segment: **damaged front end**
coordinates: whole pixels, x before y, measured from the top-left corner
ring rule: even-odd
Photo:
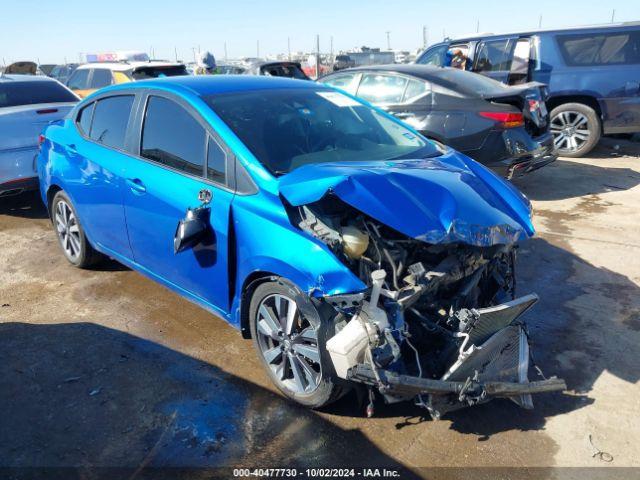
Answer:
[[[519,228],[513,223],[504,227],[476,225],[467,229],[467,237],[441,235],[439,243],[426,241],[424,236],[409,236],[381,222],[340,197],[336,188],[331,188],[319,199],[303,205],[286,204],[292,223],[327,245],[342,262],[369,287],[365,292],[323,297],[339,314],[335,335],[327,341],[326,346],[337,376],[378,390],[388,403],[413,399],[436,419],[449,411],[484,402],[496,397],[507,397],[525,408],[533,408],[531,394],[566,389],[565,381],[553,378],[529,382],[528,377],[530,355],[527,328],[521,316],[539,300],[535,293],[516,298],[515,260]],[[450,225],[472,224],[460,215],[455,215]]]

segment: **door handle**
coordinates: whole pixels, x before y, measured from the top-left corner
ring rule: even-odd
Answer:
[[[146,192],[146,188],[142,181],[140,179],[136,178],[129,178],[125,180],[127,184],[133,193],[137,193],[142,194]]]
[[[75,144],[68,144],[66,147],[67,152],[72,155],[76,155],[78,154],[77,149]]]

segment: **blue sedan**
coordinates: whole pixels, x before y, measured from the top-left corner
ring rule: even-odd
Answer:
[[[65,256],[75,266],[88,269],[106,255],[138,271],[227,320],[252,340],[268,375],[286,396],[311,408],[326,405],[353,387],[378,391],[387,401],[420,398],[434,416],[496,396],[506,396],[527,407],[530,393],[561,389],[564,384],[556,379],[531,383],[527,381],[528,345],[520,314],[536,302],[535,294],[515,299],[514,246],[534,234],[529,203],[517,190],[469,158],[426,139],[391,116],[345,93],[310,82],[273,77],[173,77],[105,88],[79,103],[67,118],[47,128],[38,161],[41,192]]]

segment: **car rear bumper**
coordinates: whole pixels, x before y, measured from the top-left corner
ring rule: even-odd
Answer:
[[[531,137],[523,127],[499,132],[493,132],[487,138],[482,147],[478,150],[462,152],[490,168],[500,175],[508,179],[514,178],[525,174],[542,167],[556,160],[557,156],[555,152],[552,133],[548,132],[538,137]]]

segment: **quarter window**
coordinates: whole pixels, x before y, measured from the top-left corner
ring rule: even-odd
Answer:
[[[90,134],[91,123],[94,109],[95,107],[95,102],[93,102],[82,109],[79,114],[77,120],[77,124],[82,133],[86,135]]]
[[[334,87],[339,88],[355,96],[358,84],[359,74],[355,73],[345,73],[331,76],[322,82],[326,84]]]
[[[207,152],[207,178],[218,183],[226,184],[226,154],[216,141],[209,136]]]
[[[134,97],[133,95],[124,95],[120,96],[108,97],[98,101],[96,105],[90,134],[90,138],[97,142],[113,148],[124,149],[126,132]]]
[[[207,139],[204,127],[189,113],[183,108],[174,102],[162,97],[151,96],[148,101],[142,133],[141,156],[189,174],[201,176],[204,174],[205,148]]]
[[[403,102],[406,103],[411,102],[422,96],[425,92],[429,91],[429,86],[427,82],[421,80],[413,79],[409,79],[407,85],[404,95]]]
[[[403,77],[388,75],[366,74],[363,78],[358,89],[357,96],[372,103],[385,104],[397,104],[402,102],[403,95],[407,84],[407,79]]]
[[[601,34],[563,35],[557,37],[563,57],[568,66],[589,66],[619,64],[640,64],[640,30],[631,32],[617,32]]]

